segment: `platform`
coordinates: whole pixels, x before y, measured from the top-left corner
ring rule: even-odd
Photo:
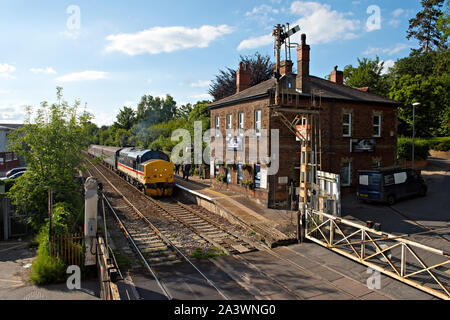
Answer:
[[[177,189],[186,197],[208,210],[221,216],[233,223],[238,224],[248,229],[264,239],[265,243],[270,247],[295,241],[296,237],[296,212],[284,210],[277,210],[265,208],[256,202],[237,192],[228,190],[215,190],[211,185],[209,180],[201,180],[196,177],[190,177],[188,182],[184,180],[180,177],[176,176],[175,181]]]

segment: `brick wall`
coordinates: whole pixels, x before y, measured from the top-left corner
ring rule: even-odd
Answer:
[[[321,124],[322,144],[322,170],[339,174],[343,163],[351,162],[351,187],[342,187],[342,192],[348,192],[353,190],[356,184],[356,175],[358,170],[371,169],[374,163],[380,161],[383,167],[395,165],[396,155],[396,142],[397,136],[396,121],[397,117],[396,108],[388,105],[338,101],[332,100],[322,100]],[[268,189],[257,191],[249,191],[237,185],[237,171],[232,171],[232,183],[227,186],[214,180],[215,187],[230,188],[242,192],[267,204],[277,201],[282,201],[288,198],[288,185],[278,183],[280,177],[288,177],[288,181],[293,181],[298,187],[299,177],[299,170],[294,168],[299,166],[300,160],[300,144],[290,130],[282,123],[278,117],[271,117],[268,106],[270,98],[267,98],[211,110],[211,127],[215,129],[215,117],[219,116],[221,133],[225,137],[226,119],[228,114],[232,114],[232,129],[238,129],[238,113],[243,112],[245,116],[245,130],[254,128],[254,110],[262,110],[261,129],[279,129],[280,147],[280,167],[278,173],[272,177],[268,177]],[[350,139],[375,139],[376,143],[375,152],[365,153],[350,152]],[[352,117],[350,137],[343,137],[342,123],[343,113],[350,113]],[[381,137],[373,137],[373,118],[376,114],[381,116]],[[303,98],[299,105],[310,106],[310,98]],[[288,119],[293,119],[296,114],[285,113]],[[248,151],[248,142],[246,138],[245,144]],[[225,144],[222,152],[226,152]]]

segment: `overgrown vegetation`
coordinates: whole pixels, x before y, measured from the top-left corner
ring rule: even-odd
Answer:
[[[27,223],[38,235],[35,241],[39,243],[37,258],[32,265],[31,280],[37,284],[46,284],[61,280],[65,275],[65,266],[63,261],[50,255],[49,246],[50,229],[48,215],[48,196],[50,189],[53,195],[52,236],[63,235],[69,232],[82,232],[83,220],[83,203],[81,195],[81,188],[76,181],[77,171],[82,168],[82,151],[88,144],[92,126],[90,122],[92,116],[85,111],[78,115],[79,100],[72,106],[63,100],[62,88],[57,87],[57,102],[50,105],[46,102],[42,103],[40,108],[34,111],[30,106],[27,110],[28,116],[23,127],[16,130],[10,137],[10,149],[25,159],[28,169],[22,176],[15,180],[13,185],[8,192],[9,197]],[[72,252],[82,252],[83,248],[75,243],[67,243],[71,248]]]

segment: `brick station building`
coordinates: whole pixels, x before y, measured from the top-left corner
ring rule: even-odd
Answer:
[[[310,46],[306,44],[306,36],[302,35],[302,42],[297,48],[297,74],[292,74],[292,61],[282,61],[280,72],[281,100],[283,108],[309,108],[314,100],[320,106],[321,148],[321,166],[323,171],[341,174],[341,193],[349,192],[355,189],[357,171],[376,167],[396,165],[397,117],[398,102],[371,93],[369,88],[354,89],[343,84],[343,72],[334,67],[329,81],[309,74]],[[238,160],[236,153],[232,165],[220,165],[216,150],[211,152],[211,176],[214,187],[231,189],[247,195],[268,207],[285,207],[289,197],[289,185],[299,186],[300,174],[300,143],[286,125],[271,112],[270,106],[274,104],[275,96],[276,79],[274,78],[250,87],[250,72],[241,63],[237,71],[236,94],[214,102],[208,106],[211,118],[211,128],[218,130],[228,140],[227,129],[237,130],[242,137],[241,144],[248,150],[250,140],[241,133],[251,128],[257,131],[275,129],[279,129],[279,169],[277,175],[265,176],[267,170],[264,164],[249,158],[249,154],[246,150],[245,159]],[[287,113],[286,117],[291,120],[295,117],[295,113]],[[224,155],[229,142],[223,144]],[[215,133],[210,140],[213,145],[215,139]]]

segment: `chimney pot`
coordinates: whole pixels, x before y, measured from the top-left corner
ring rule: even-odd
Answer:
[[[236,93],[238,93],[250,87],[251,85],[251,74],[247,64],[245,66],[242,61],[239,64],[239,68],[236,73]]]
[[[343,73],[342,71],[338,71],[338,66],[334,66],[334,68],[332,72],[331,71],[330,80],[333,82],[338,84],[343,85]]]
[[[280,73],[281,75],[285,75],[292,74],[292,70],[293,64],[291,60],[283,60],[285,61],[281,61],[280,68]]]
[[[310,46],[306,44],[306,34],[301,34],[301,44],[297,48],[297,59],[298,65],[297,69],[296,88],[303,93],[310,93],[309,69],[310,59]]]

